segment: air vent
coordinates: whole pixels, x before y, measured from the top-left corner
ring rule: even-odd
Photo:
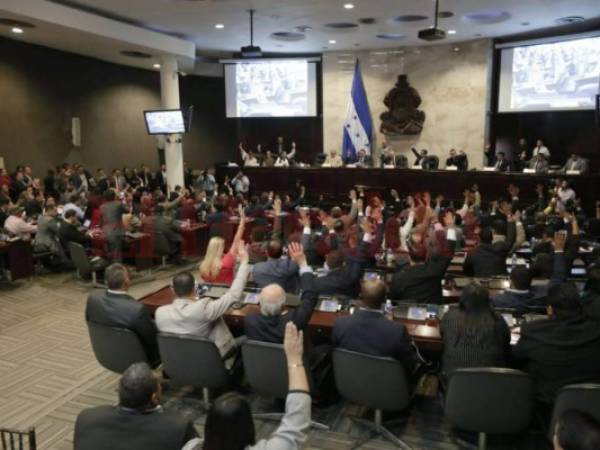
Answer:
[[[346,30],[358,28],[358,24],[349,22],[334,22],[332,23],[328,23],[324,25],[325,28],[337,30]]]
[[[422,15],[409,14],[407,15],[403,15],[397,16],[392,20],[395,22],[405,23],[406,22],[416,22],[425,20],[429,17]]]
[[[0,18],[0,26],[14,27],[19,28],[35,28],[35,25],[34,25],[30,23],[12,19],[8,18]]]
[[[133,50],[122,50],[124,51],[120,51],[121,55],[133,58],[144,59],[149,59],[153,57],[151,54]]]
[[[312,31],[313,28],[311,26],[305,25],[298,25],[300,26],[296,26],[294,29],[299,32],[304,33],[311,31]]]
[[[511,16],[508,12],[499,10],[483,10],[481,11],[477,11],[466,14],[462,17],[465,21],[477,24],[492,24],[502,22],[508,20]]]
[[[556,19],[555,22],[556,23],[560,25],[572,24],[577,23],[583,22],[585,20],[584,17],[578,16],[566,16],[568,17],[564,17]]]
[[[367,18],[362,18],[358,19],[358,21],[360,24],[367,25],[377,24],[377,19],[372,17],[365,17]]]
[[[292,32],[283,31],[279,32],[275,32],[270,35],[271,38],[275,40],[282,41],[292,42],[299,41],[305,39],[305,34],[298,32]]]
[[[376,37],[380,39],[389,40],[401,40],[406,38],[407,36],[403,34],[389,33],[385,33],[381,34],[377,34]]]
[[[451,11],[442,11],[438,13],[438,18],[450,18],[454,16],[455,14]]]

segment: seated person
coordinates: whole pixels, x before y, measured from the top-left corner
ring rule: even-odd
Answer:
[[[156,450],[178,450],[198,436],[191,420],[164,411],[160,405],[161,389],[160,382],[147,363],[140,362],[131,365],[121,376],[118,389],[119,402],[117,406],[107,405],[88,408],[80,412],[76,420],[74,432],[74,450],[113,450],[118,448]]]
[[[360,149],[356,155],[356,156],[352,158],[348,158],[345,162],[348,164],[352,164],[356,166],[356,167],[365,168],[371,167],[373,163],[372,158],[365,149]]]
[[[323,163],[322,167],[341,167],[343,166],[343,162],[341,157],[335,150],[331,150],[329,154]]]
[[[468,158],[464,151],[460,150],[457,154],[455,149],[450,149],[449,156],[446,160],[445,166],[448,167],[452,166],[457,167],[457,170],[462,171],[466,171],[468,168]]]
[[[245,245],[242,239],[245,227],[245,217],[243,213],[231,246],[228,252],[224,255],[225,241],[222,237],[215,236],[210,239],[205,256],[201,264],[199,273],[201,280],[207,283],[214,283],[231,285],[234,279],[235,260],[239,247]]]
[[[228,356],[235,347],[235,341],[223,318],[226,311],[236,302],[240,302],[249,274],[248,256],[245,246],[239,246],[238,253],[240,264],[236,276],[228,292],[216,301],[210,298],[198,298],[195,280],[191,272],[184,272],[177,275],[173,278],[173,289],[177,297],[171,304],[159,307],[155,312],[156,324],[160,332],[180,334],[187,334],[209,339],[215,343],[222,356]]]
[[[595,320],[600,321],[600,267],[595,267],[588,271],[587,281],[585,287],[582,298],[582,300],[585,309],[588,315]]]
[[[46,208],[45,214],[38,219],[37,232],[34,241],[34,250],[37,252],[49,252],[60,262],[65,262],[66,258],[58,237],[60,223],[57,219],[58,212],[56,206],[51,206]]]
[[[276,161],[271,151],[267,150],[264,157],[262,161],[262,167],[274,167]]]
[[[339,348],[375,356],[395,358],[402,363],[409,377],[414,372],[417,360],[414,346],[405,326],[398,322],[389,320],[384,316],[382,308],[387,296],[387,289],[385,283],[380,280],[368,280],[363,282],[360,297],[363,307],[356,309],[354,314],[338,318],[335,323],[332,334],[333,345]]]
[[[451,261],[456,243],[456,230],[452,227],[445,230],[446,236],[447,248],[445,252],[437,252],[428,258],[426,246],[421,242],[410,241],[408,251],[410,264],[404,267],[393,275],[390,291],[390,298],[400,300],[433,303],[439,303],[443,302],[442,291],[442,280]]]
[[[535,173],[543,173],[547,172],[549,166],[547,161],[543,153],[539,153],[531,159],[529,166],[529,168],[534,170]]]
[[[75,242],[84,246],[88,246],[90,242],[90,235],[79,230],[80,223],[77,217],[77,214],[75,210],[70,210],[63,214],[63,219],[58,230],[58,236],[64,249],[68,249],[68,242]]]
[[[531,311],[545,308],[546,304],[545,300],[546,294],[546,288],[541,286],[532,286],[532,275],[530,270],[523,266],[518,266],[513,268],[510,274],[510,287],[503,292],[492,296],[491,300],[493,308],[499,308],[514,309],[517,315],[521,315]]]
[[[411,151],[415,156],[416,160],[415,158],[414,166],[420,166],[425,169],[426,167],[427,162],[428,158],[428,150],[424,149],[423,149],[419,152],[413,147],[411,147]]]
[[[239,146],[240,153],[242,158],[244,167],[257,167],[260,165],[258,160],[254,154],[245,150],[242,143],[240,143]]]
[[[566,162],[562,169],[562,172],[565,173],[568,171],[578,171],[582,174],[587,172],[587,161],[579,156],[575,153],[572,153],[570,157]]]
[[[510,162],[506,159],[505,154],[504,152],[498,152],[496,155],[496,161],[494,165],[494,170],[502,172],[505,172],[510,171]]]
[[[600,381],[600,327],[584,313],[576,285],[570,281],[550,287],[547,300],[547,312],[549,319],[530,322],[521,325],[520,338],[513,350],[513,356],[535,379],[537,398],[541,403],[550,406],[553,402],[558,391],[567,384]]]
[[[282,311],[286,301],[286,293],[279,284],[269,284],[260,291],[260,314],[247,315],[244,320],[244,332],[248,339],[280,344],[284,339],[286,324],[291,321],[300,330],[305,330],[311,317],[318,300],[318,295],[315,289],[315,278],[310,267],[307,263],[301,244],[291,243],[289,248],[290,256],[299,267],[302,291],[301,302],[299,306],[287,311]]]
[[[440,326],[440,331],[444,345],[442,360],[442,375],[445,381],[455,369],[474,367],[507,367],[508,359],[510,352],[510,330],[504,319],[491,309],[488,290],[482,284],[475,282],[466,286],[463,290],[458,307],[451,307],[443,317]]]
[[[9,215],[6,219],[4,225],[4,229],[13,235],[26,240],[31,240],[31,234],[37,232],[37,225],[29,224],[23,217],[24,209],[20,206],[16,205],[8,208]]]
[[[395,154],[392,148],[387,146],[382,149],[382,151],[380,156],[381,166],[382,168],[393,167],[397,166],[396,165]]]
[[[594,450],[600,448],[600,422],[588,414],[579,411],[575,409],[565,410],[558,418],[553,438],[553,450]]]
[[[468,253],[463,264],[463,272],[465,276],[485,277],[489,277],[506,274],[506,259],[514,244],[516,235],[516,228],[514,218],[512,215],[508,219],[506,230],[506,237],[502,240],[495,240],[494,237],[500,234],[497,226],[484,228],[481,232],[480,237],[480,242],[472,251]]]
[[[106,268],[104,276],[108,290],[96,290],[88,296],[85,314],[86,321],[102,325],[127,329],[134,332],[139,337],[149,361],[153,366],[160,360],[156,338],[157,331],[156,326],[149,313],[142,303],[137,301],[127,293],[130,286],[130,277],[127,269],[123,264],[115,263]]]
[[[181,231],[181,225],[170,217],[162,205],[155,206],[155,215],[152,222],[152,229],[154,237],[155,254],[160,255],[164,255],[176,259],[180,259],[181,245],[182,240]]]
[[[253,266],[253,281],[261,288],[271,284],[278,284],[287,292],[296,292],[298,283],[298,273],[299,267],[295,262],[288,258],[282,258],[283,254],[283,244],[281,240],[277,239],[271,239],[267,245],[267,261],[258,263]]]
[[[78,220],[83,221],[85,216],[84,210],[80,206],[81,197],[77,194],[74,194],[69,197],[69,202],[63,206],[63,214],[73,209],[76,213]]]
[[[207,414],[204,429],[204,441],[197,439],[185,446],[183,450],[231,450],[235,449],[254,450],[298,450],[307,437],[305,433],[309,428],[311,423],[311,400],[308,380],[303,363],[303,333],[298,331],[291,322],[287,322],[285,332],[284,347],[288,368],[288,383],[289,387],[285,408],[285,415],[276,431],[268,438],[256,442],[255,432],[250,405],[245,397],[237,393],[227,393],[216,399]]]

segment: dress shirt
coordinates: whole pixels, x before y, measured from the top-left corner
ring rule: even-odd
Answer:
[[[6,220],[4,224],[4,228],[11,233],[17,236],[25,239],[29,238],[31,233],[35,233],[37,230],[37,226],[30,224],[20,217],[12,215],[10,215]]]

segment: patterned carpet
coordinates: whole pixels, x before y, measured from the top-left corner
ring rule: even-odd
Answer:
[[[77,414],[84,408],[99,405],[117,403],[116,386],[118,376],[103,369],[96,361],[92,352],[84,320],[85,300],[90,287],[73,279],[72,274],[49,274],[35,277],[32,282],[0,283],[0,425],[25,429],[35,425],[38,438],[38,447],[42,450],[66,450],[72,448],[73,426]],[[392,430],[416,450],[447,450],[464,448],[452,442],[448,424],[444,423],[442,410],[435,396],[417,400],[407,424]],[[314,420],[328,424],[333,431],[327,432],[311,430],[304,449],[317,450],[350,450],[366,432],[354,424],[348,417],[365,414],[360,408],[341,402],[329,408],[313,410]],[[201,434],[204,418],[200,392],[183,387],[170,386],[164,394],[163,402],[166,409],[174,410],[194,419]],[[166,284],[175,270],[168,270],[153,273],[156,279],[134,285],[130,294],[140,297]],[[489,449],[543,449],[542,439],[529,435],[510,442],[490,442]],[[396,447],[376,438],[359,448],[367,450],[388,450]],[[253,410],[260,412],[273,411],[272,406],[265,400],[252,397]],[[259,438],[268,435],[276,425],[273,421],[256,423]]]

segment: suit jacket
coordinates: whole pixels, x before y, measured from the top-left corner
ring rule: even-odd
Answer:
[[[501,161],[497,160],[494,165],[495,168],[497,165],[497,170],[503,172],[509,171],[510,167],[510,164],[508,160],[505,159]]]
[[[467,255],[463,264],[463,272],[466,276],[487,277],[506,274],[506,258],[514,243],[516,235],[515,222],[507,222],[507,233],[504,241],[492,243],[481,243]]]
[[[100,211],[102,220],[102,224],[105,232],[108,231],[122,228],[123,213],[124,215],[128,212],[126,207],[119,201],[114,201],[105,203],[101,206]]]
[[[261,288],[273,283],[278,284],[287,292],[296,292],[298,284],[298,273],[299,267],[295,262],[289,259],[278,258],[278,259],[269,258],[268,260],[254,265],[253,270],[253,281]]]
[[[587,170],[587,163],[585,159],[579,157],[573,161],[570,157],[565,164],[563,168],[563,172],[565,172],[569,170],[575,170],[580,172],[581,173],[585,173]]]
[[[539,161],[539,162],[534,158],[530,161],[529,168],[534,169],[536,173],[546,173],[549,167],[549,163],[545,160]]]
[[[499,308],[514,309],[518,315],[520,315],[546,307],[547,286],[534,286],[526,292],[515,291],[508,289],[501,293],[491,296],[491,303],[494,308]]]
[[[403,300],[420,301],[430,303],[441,303],[443,300],[441,282],[451,261],[450,257],[439,255],[435,255],[424,263],[410,266],[405,266],[401,271],[397,272],[393,275],[389,296],[393,299]]]
[[[151,412],[137,412],[118,407],[106,405],[85,409],[78,416],[75,424],[74,437],[74,450],[180,450],[189,441],[197,436],[193,423],[171,413],[158,410]]]
[[[64,248],[68,248],[68,242],[75,242],[85,246],[90,242],[90,237],[86,234],[80,231],[77,225],[74,225],[68,222],[62,221],[58,231],[58,235],[61,243]]]
[[[590,320],[585,314],[576,312],[565,316],[530,322],[522,324],[520,339],[513,349],[513,355],[535,379],[536,385],[537,397],[544,402],[552,403],[558,390],[565,385],[584,382],[600,382],[600,327],[598,321]]]
[[[285,334],[285,326],[291,320],[299,330],[306,330],[308,324],[318,300],[318,294],[315,288],[315,278],[312,273],[308,272],[301,275],[301,283],[302,291],[301,302],[299,306],[289,310],[284,314],[276,316],[267,316],[260,314],[247,315],[244,320],[244,332],[248,339],[279,344],[283,343],[283,339]]]
[[[150,362],[154,362],[159,360],[159,356],[156,338],[157,330],[156,326],[145,307],[140,303],[127,294],[111,292],[107,290],[95,290],[88,297],[85,314],[86,320],[97,324],[128,329],[136,333],[142,344]]]
[[[416,364],[416,353],[405,326],[400,323],[389,320],[379,311],[359,309],[352,315],[338,318],[334,325],[332,337],[334,346],[339,348],[380,357],[391,357],[401,361],[408,374],[411,374]]]
[[[154,242],[156,253],[162,255],[171,255],[178,252],[181,241],[182,243],[181,227],[178,223],[168,216],[160,215],[154,216],[153,229],[155,239]]]
[[[39,220],[37,230],[35,237],[34,244],[36,251],[50,251],[56,254],[63,255],[58,236],[60,222],[56,218],[48,216],[42,216]]]

